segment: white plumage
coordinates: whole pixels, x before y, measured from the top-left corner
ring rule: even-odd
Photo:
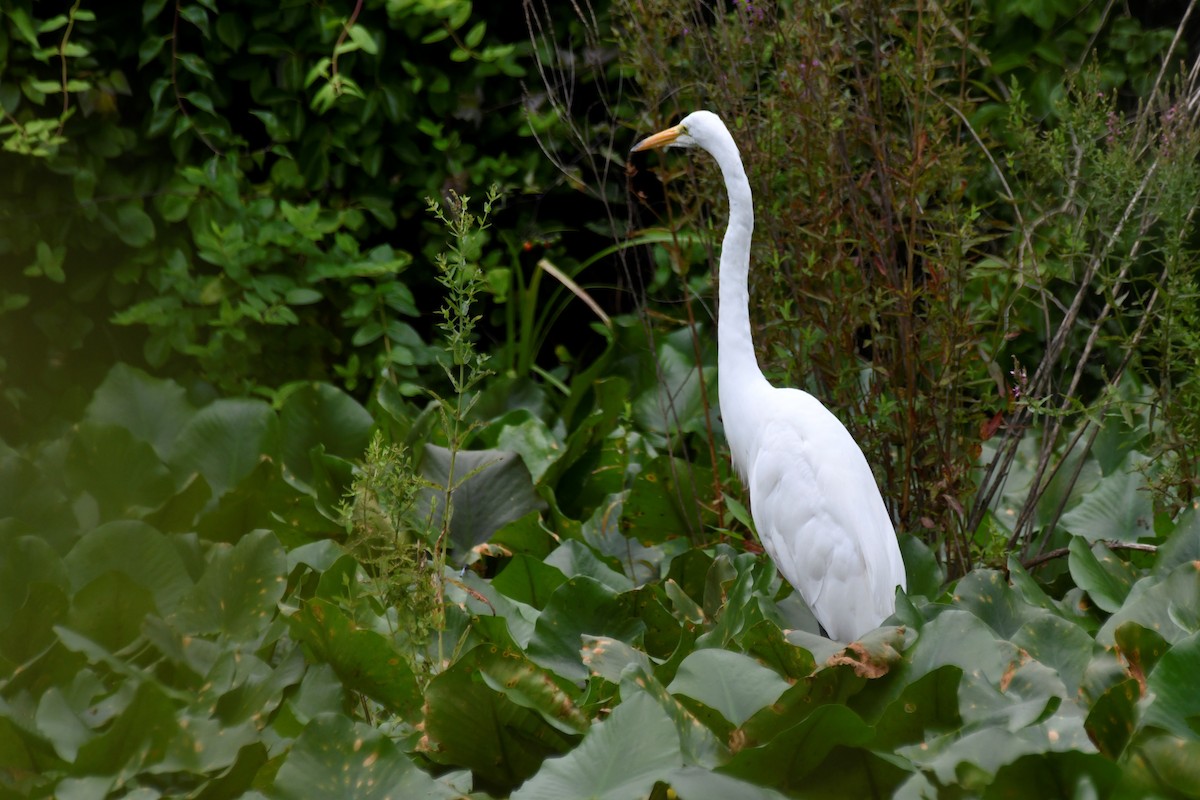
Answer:
[[[729,196],[729,220],[720,258],[718,342],[719,403],[734,466],[749,489],[752,515],[763,545],[784,578],[800,593],[826,632],[837,641],[851,641],[879,626],[895,609],[895,587],[906,587],[906,576],[894,529],[871,470],[860,448],[842,423],[812,395],[797,389],[771,387],[759,368],[752,341],[747,283],[753,219],[752,195],[736,143],[719,116],[707,111],[696,111],[675,126],[638,142],[633,151],[666,146],[698,147],[710,153],[720,166]]]

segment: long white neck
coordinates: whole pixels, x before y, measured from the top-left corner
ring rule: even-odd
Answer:
[[[731,136],[710,151],[720,166],[729,195],[729,219],[721,250],[719,280],[718,359],[719,397],[723,420],[735,467],[744,472],[756,435],[754,399],[770,388],[758,364],[753,344],[749,314],[748,276],[753,225],[753,202],[750,186],[736,145]]]

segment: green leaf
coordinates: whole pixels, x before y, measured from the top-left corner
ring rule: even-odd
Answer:
[[[733,726],[740,726],[763,707],[772,704],[788,689],[789,685],[779,674],[745,655],[725,650],[704,649],[695,651],[686,657],[680,665],[674,679],[667,688],[671,693],[686,695],[721,713]]]
[[[112,425],[99,425],[86,422],[79,426],[67,459],[67,470],[74,486],[90,494],[97,501],[101,518],[105,520],[143,517],[149,512],[160,507],[174,494],[175,482],[170,472],[149,444],[136,438],[125,428]]]
[[[956,603],[988,624],[998,636],[1010,638],[1023,624],[1043,612],[1024,603],[1008,584],[1001,572],[994,570],[974,570],[960,580],[955,590]]]
[[[365,694],[407,719],[415,719],[421,706],[421,698],[415,675],[406,661],[387,638],[374,631],[360,628],[335,605],[319,598],[306,602],[303,607],[288,619],[293,636],[305,644],[318,659],[332,666],[347,687]]]
[[[1154,569],[1157,574],[1166,575],[1182,564],[1194,561],[1200,561],[1200,511],[1194,508],[1188,508],[1181,513],[1172,532],[1160,546],[1157,552]]]
[[[153,593],[159,613],[166,614],[173,612],[192,585],[191,580],[177,549],[163,534],[145,523],[134,521],[114,521],[96,528],[80,540],[64,559],[73,589],[77,592],[107,571],[118,572]]]
[[[547,757],[568,751],[576,740],[561,731],[561,722],[549,723],[544,715],[516,702],[488,685],[497,681],[494,671],[488,681],[480,668],[501,669],[502,649],[485,643],[474,648],[431,681],[425,692],[425,730],[432,743],[427,755],[437,762],[471,768],[481,785],[496,794],[506,794],[537,771]]]
[[[1138,570],[1117,557],[1099,541],[1089,548],[1087,541],[1078,536],[1073,536],[1069,544],[1069,556],[1068,563],[1071,574],[1077,585],[1087,593],[1099,608],[1110,613],[1120,609],[1131,588],[1139,577]]]
[[[14,7],[8,10],[8,16],[13,26],[23,39],[36,50],[39,46],[37,37],[37,33],[27,11],[21,7]]]
[[[631,615],[632,599],[631,594],[620,595],[592,578],[574,576],[556,589],[535,624],[534,634],[527,649],[527,655],[538,664],[571,681],[587,680],[589,672],[581,660],[582,635],[606,636],[631,644],[644,629],[644,623]]]
[[[50,686],[38,701],[35,719],[38,731],[51,741],[60,757],[68,761],[74,761],[80,747],[97,734],[85,724],[59,686]]]
[[[1086,718],[1085,727],[1090,737],[1102,755],[1114,760],[1120,756],[1133,734],[1137,720],[1136,704],[1140,696],[1140,689],[1137,680],[1130,678],[1108,688],[1093,704]]]
[[[652,666],[649,658],[644,652],[611,637],[583,634],[581,652],[583,662],[592,676],[597,676],[614,684],[620,683],[622,675],[632,664],[646,673],[650,673]]]
[[[239,724],[230,724],[224,720],[208,716],[205,712],[190,714],[185,712],[178,715],[179,723],[178,732],[169,742],[166,754],[154,770],[175,773],[190,773],[196,775],[226,770],[232,767],[237,760],[242,749],[257,743],[260,737],[258,728],[252,721],[244,721]]]
[[[80,747],[72,771],[79,775],[137,775],[144,767],[160,760],[163,755],[163,743],[170,741],[178,729],[173,703],[157,682],[148,680],[137,685],[133,698],[106,730]]]
[[[1143,678],[1153,670],[1162,656],[1170,647],[1164,639],[1153,631],[1131,621],[1126,622],[1115,630],[1114,639],[1120,655],[1132,673]]]
[[[1200,743],[1193,738],[1181,739],[1169,736],[1156,735],[1138,742],[1130,748],[1127,760],[1128,768],[1126,776],[1137,788],[1138,794],[1127,796],[1150,797],[1169,797],[1189,798],[1200,796]]]
[[[188,5],[180,9],[179,13],[181,18],[186,20],[197,27],[200,31],[204,38],[210,38],[209,21],[208,11],[199,5]]]
[[[565,734],[581,734],[587,732],[591,721],[579,711],[570,695],[563,691],[549,674],[519,653],[500,650],[494,647],[477,648],[477,669],[485,684],[517,705],[535,711],[549,724]]]
[[[349,34],[351,40],[361,48],[365,52],[371,55],[376,55],[378,52],[378,48],[369,31],[362,26],[356,24],[350,28]]]
[[[450,518],[450,535],[455,547],[455,559],[460,563],[465,562],[473,548],[485,542],[502,526],[523,516],[530,511],[545,508],[545,502],[534,492],[529,472],[516,453],[499,450],[452,450],[426,443],[421,464],[422,475],[435,487],[453,487],[452,498],[453,507]],[[435,528],[440,527],[445,514],[444,504],[446,489],[425,487],[422,491],[417,513],[423,519],[431,519]]]
[[[662,780],[673,788],[680,800],[729,800],[733,798],[740,800],[784,800],[785,796],[774,790],[695,766],[686,766],[664,774]]]
[[[1145,456],[1132,452],[1118,471],[1102,477],[1095,487],[1086,492],[1079,504],[1061,516],[1061,523],[1066,529],[1092,542],[1102,539],[1132,542],[1152,534],[1153,511],[1151,493],[1146,490]]]
[[[215,26],[218,39],[232,51],[239,50],[247,35],[247,23],[243,16],[233,11],[226,11],[219,15]]]
[[[288,290],[285,295],[285,301],[290,305],[310,305],[321,301],[325,297],[322,293],[314,289],[302,287],[297,287]]]
[[[316,797],[352,797],[364,800],[385,800],[389,798],[411,798],[415,800],[454,798],[462,795],[423,772],[387,737],[371,726],[354,722],[343,714],[324,713],[309,722],[287,755],[274,778],[274,796],[286,800],[305,800]]]
[[[1102,792],[1115,784],[1120,774],[1120,767],[1098,754],[1069,751],[1029,754],[999,768],[983,795],[986,800],[1054,800],[1065,797],[1095,797],[1099,788]]]
[[[636,694],[617,706],[605,720],[595,724],[579,746],[563,757],[547,761],[538,773],[512,794],[512,800],[560,800],[565,797],[580,797],[582,792],[594,800],[626,800],[649,797],[651,790],[666,772],[684,766],[675,726],[654,700],[644,694]]]
[[[139,59],[138,64],[139,69],[144,67],[155,59],[162,50],[167,40],[166,36],[148,36],[141,39],[138,50]]]
[[[286,398],[279,412],[281,457],[285,475],[291,475],[307,486],[313,479],[313,465],[310,454],[318,445],[327,453],[351,460],[361,456],[368,442],[373,422],[371,415],[355,400],[343,391],[330,384],[313,382],[298,385],[293,384],[280,388]]]
[[[58,584],[31,582],[25,596],[25,602],[15,612],[3,615],[0,630],[0,669],[12,669],[36,657],[55,643],[54,626],[65,623],[70,605],[67,596]],[[0,555],[0,564],[4,559]]]
[[[884,709],[875,726],[875,738],[871,746],[884,751],[894,751],[904,745],[930,740],[936,736],[962,727],[962,720],[958,712],[958,690],[963,672],[958,666],[946,665],[933,670],[904,687],[900,694]]]
[[[921,595],[931,598],[937,597],[941,592],[942,585],[945,581],[945,573],[931,549],[917,537],[910,535],[902,535],[898,540],[907,575],[907,594],[911,596]]]
[[[219,399],[201,409],[188,420],[179,434],[172,451],[170,465],[186,473],[197,472],[204,476],[215,497],[220,497],[253,472],[260,462],[273,456],[277,440],[277,418],[269,405],[261,401],[245,399]]]
[[[753,656],[788,678],[796,679],[806,677],[812,674],[816,667],[812,654],[806,650],[787,641],[783,632],[774,621],[764,620],[753,625],[741,638],[741,643],[747,653]],[[667,593],[670,594],[671,583],[667,584]]]
[[[481,43],[486,31],[486,21],[480,20],[473,25],[463,38],[464,43],[467,48],[474,49]]]
[[[162,11],[166,4],[166,0],[144,0],[142,7],[142,24],[147,25],[155,20]]]
[[[173,381],[154,378],[139,369],[122,364],[116,364],[108,373],[94,394],[86,412],[86,418],[96,423],[117,425],[128,430],[137,438],[149,443],[162,460],[168,457],[175,439],[186,422],[195,412],[186,398],[186,391]]]
[[[1057,608],[1054,602],[1023,566],[1015,555],[1010,555],[1007,560],[1007,570],[1014,590],[1024,602],[1030,605],[1053,611]]]
[[[1200,627],[1200,562],[1186,562],[1175,568],[1165,580],[1155,576],[1146,576],[1135,584],[1125,602],[1104,624],[1096,636],[1096,641],[1103,645],[1113,645],[1115,632],[1125,622],[1132,621],[1155,632],[1168,642],[1177,642]]]
[[[596,580],[617,592],[625,592],[633,589],[633,582],[624,574],[613,569],[599,558],[591,547],[579,540],[567,540],[544,559],[544,563],[559,570],[564,575],[570,577],[585,576]]]
[[[1088,633],[1077,625],[1052,614],[1044,612],[1024,624],[1011,639],[1012,643],[1022,648],[1041,663],[1054,669],[1063,681],[1069,696],[1074,696],[1083,681],[1084,674],[1096,648],[1094,641]]]
[[[145,616],[156,611],[154,598],[149,590],[120,572],[109,571],[103,573],[79,590],[72,599],[71,610],[66,624],[73,630],[86,636],[111,652],[119,651],[139,636]]]
[[[1200,692],[1196,692],[1196,679],[1200,672],[1200,633],[1195,633],[1176,643],[1161,657],[1151,673],[1146,677],[1146,688],[1150,703],[1143,709],[1141,725],[1157,727],[1184,738],[1194,738],[1200,735]]]
[[[696,493],[712,486],[712,479],[709,470],[686,460],[669,456],[660,456],[644,466],[634,479],[623,507],[621,518],[622,531],[631,538],[644,542],[662,542],[670,538],[694,534],[702,530],[703,523],[699,512],[703,495]]]
[[[516,553],[492,581],[492,585],[499,591],[508,597],[536,608],[543,608],[554,590],[568,579],[560,570],[522,553]]]
[[[843,705],[827,704],[819,707],[797,724],[785,729],[768,742],[739,750],[719,771],[748,780],[773,786],[788,791],[794,791],[804,788],[806,780],[836,747],[861,747],[870,740],[871,730],[856,713]]]
[[[286,556],[274,534],[269,531],[259,530],[243,536],[233,547],[223,543],[214,544],[206,571],[188,594],[171,620],[172,624],[186,634],[206,634],[221,633],[236,642],[252,642],[265,630],[275,616],[285,588]]]
[[[138,248],[144,247],[154,240],[155,234],[155,227],[153,221],[147,213],[137,203],[124,203],[118,207],[116,214],[116,231],[121,240],[131,247]]]
[[[507,415],[504,419],[524,417],[520,422],[505,424],[498,438],[499,448],[519,453],[534,482],[538,482],[557,458],[563,455],[563,447],[543,421],[524,409]]]
[[[68,575],[65,565],[53,548],[44,539],[33,536],[0,535],[0,621],[9,620],[25,604],[34,583],[45,583],[64,588],[68,586]]]

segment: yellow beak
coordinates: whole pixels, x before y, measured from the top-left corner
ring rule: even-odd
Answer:
[[[631,152],[640,151],[655,148],[663,147],[670,144],[676,140],[683,132],[682,126],[677,125],[652,135],[640,141],[631,148]]]

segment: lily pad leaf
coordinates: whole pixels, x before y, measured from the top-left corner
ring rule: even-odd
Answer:
[[[416,719],[421,705],[421,698],[415,675],[406,661],[384,636],[374,631],[359,628],[337,606],[318,598],[306,603],[303,608],[289,618],[292,635],[307,645],[318,659],[331,665],[347,687],[364,693],[407,719]]]
[[[560,800],[565,797],[578,797],[585,786],[588,797],[594,800],[629,800],[633,798],[648,798],[655,785],[665,773],[683,766],[683,759],[674,724],[654,700],[644,693],[636,693],[616,707],[607,719],[595,724],[579,746],[563,757],[546,761],[538,773],[512,794],[512,800]]]
[[[191,590],[172,621],[175,626],[189,634],[223,633],[235,641],[252,641],[267,627],[276,614],[276,605],[283,595],[287,560],[284,550],[272,532],[260,529],[244,536],[234,545],[216,543],[205,573]]]
[[[574,727],[583,721],[560,719],[551,724],[544,715],[527,706],[544,704],[545,694],[538,699],[522,691],[520,704],[493,687],[505,656],[499,646],[484,644],[476,647],[431,681],[425,692],[425,732],[429,739],[426,755],[436,762],[468,767],[475,773],[478,787],[503,796],[538,771],[547,757],[567,752],[578,739],[563,732],[562,726]],[[491,674],[490,680],[484,677],[485,670]]]
[[[777,673],[748,656],[728,650],[703,649],[694,652],[684,659],[668,688],[672,693],[686,695],[721,713],[733,726],[739,726],[762,708],[775,702],[789,687],[788,682]]]
[[[455,548],[455,559],[459,564],[467,562],[472,548],[485,542],[505,524],[518,519],[531,511],[545,508],[546,504],[534,491],[530,473],[516,452],[501,450],[452,450],[426,443],[420,471],[431,486],[422,490],[417,512],[425,519],[430,520],[434,527],[440,527],[444,518],[447,494],[451,500],[450,536]]]
[[[166,536],[147,524],[130,519],[106,523],[84,536],[67,555],[65,562],[72,587],[77,591],[107,571],[118,572],[147,589],[153,594],[159,613],[171,614],[191,587],[192,582],[179,552]]]
[[[1061,523],[1066,529],[1091,542],[1103,539],[1127,542],[1133,542],[1152,533],[1153,510],[1151,493],[1145,490],[1146,474],[1142,468],[1147,460],[1145,456],[1132,451],[1123,464],[1114,472],[1101,478],[1096,485],[1084,494],[1080,502],[1062,516]]]
[[[1195,633],[1185,639],[1178,642],[1162,656],[1146,680],[1146,687],[1150,702],[1143,710],[1141,725],[1157,727],[1183,738],[1195,738],[1200,731],[1200,694],[1196,690],[1196,676],[1200,674],[1200,633]]]
[[[353,797],[365,800],[385,800],[389,798],[411,798],[415,800],[437,800],[461,797],[459,793],[422,771],[386,736],[376,729],[340,714],[322,713],[310,722],[296,741],[275,778],[274,795],[284,800],[304,800],[315,797]]]
[[[317,446],[323,447],[325,453],[348,459],[357,458],[367,446],[373,422],[371,415],[355,399],[331,384],[314,382],[284,387],[279,391],[287,395],[279,414],[281,455],[285,474],[306,484],[312,483],[313,469],[310,451]]]
[[[1087,541],[1076,535],[1070,540],[1068,566],[1077,586],[1086,591],[1096,605],[1106,612],[1113,613],[1120,608],[1133,585],[1140,577],[1136,568],[1118,558],[1104,544],[1097,542],[1089,548]]]
[[[205,477],[215,499],[234,488],[265,459],[272,458],[276,447],[278,422],[275,413],[266,402],[248,399],[220,399],[204,407],[193,416],[179,433],[170,460],[172,466],[185,473],[197,472]]]
[[[195,413],[194,407],[188,402],[185,389],[172,381],[155,378],[136,368],[123,364],[117,364],[112,368],[96,390],[86,412],[86,419],[97,424],[115,425],[126,429],[135,437],[150,444],[161,459],[166,460],[177,437],[189,418]]]

